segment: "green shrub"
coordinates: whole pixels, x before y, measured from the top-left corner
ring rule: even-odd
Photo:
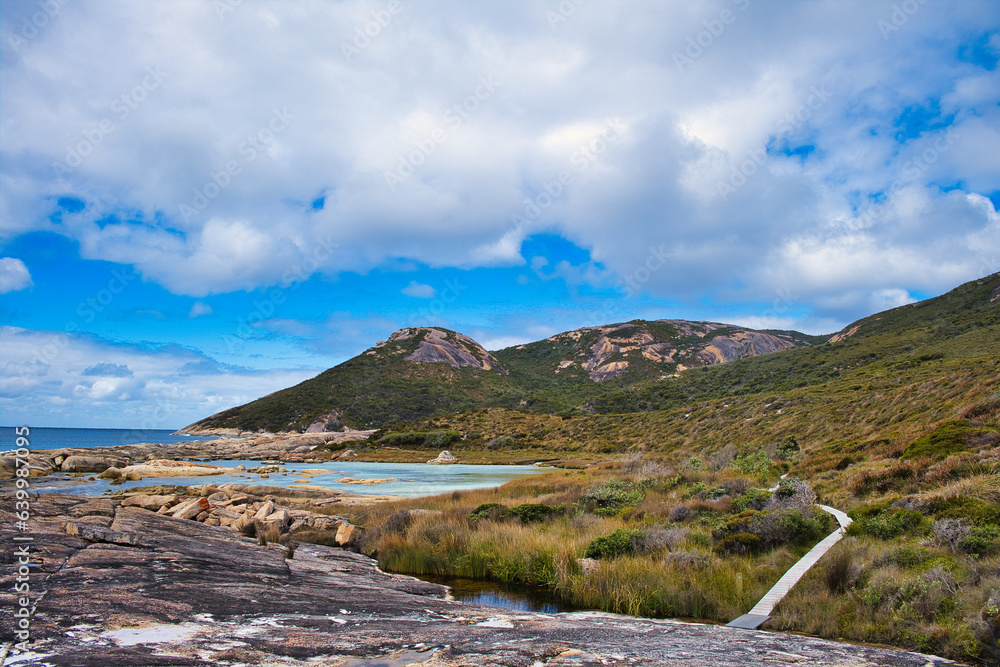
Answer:
[[[646,536],[645,531],[637,529],[618,529],[611,533],[597,538],[586,547],[584,557],[599,559],[606,558],[613,558],[636,553],[642,550],[642,544]]]
[[[543,504],[524,504],[513,507],[508,511],[508,515],[512,515],[517,517],[524,523],[539,523],[544,521],[555,515],[560,514],[564,511],[565,507],[561,505],[557,506],[551,506]]]
[[[497,520],[507,513],[508,509],[505,505],[498,503],[487,503],[477,506],[468,516],[474,521],[478,521],[482,519],[488,519]]]
[[[747,510],[763,510],[771,499],[772,496],[770,492],[765,490],[752,489],[740,496],[732,500],[732,506],[735,511],[740,512]]]
[[[917,528],[921,525],[923,515],[917,511],[898,508],[890,508],[885,502],[871,507],[853,511],[848,514],[854,521],[848,529],[848,533],[854,535],[868,535],[882,539],[892,539]]]
[[[750,533],[736,533],[726,537],[717,544],[715,548],[715,552],[727,554],[743,554],[754,553],[761,550],[762,546],[761,540],[757,535]]]
[[[1000,525],[1000,506],[977,499],[964,496],[954,496],[946,499],[936,499],[929,504],[926,511],[937,519],[963,519],[972,525]]]
[[[380,445],[398,447],[411,447],[433,449],[444,448],[461,439],[461,435],[458,431],[444,430],[434,431],[389,432],[383,435],[377,441]]]
[[[905,569],[915,568],[925,564],[931,559],[931,555],[924,547],[916,547],[909,545],[904,545],[892,551],[889,555],[889,561]]]
[[[773,473],[774,465],[764,450],[760,451],[750,454],[739,456],[730,464],[730,468],[735,471],[761,479],[765,479]]]
[[[965,443],[968,437],[979,433],[981,429],[971,428],[967,420],[954,420],[943,424],[913,441],[904,451],[900,458],[904,460],[928,456],[940,461],[948,456],[966,451],[967,447]]]
[[[1000,534],[1000,529],[996,526],[986,526],[974,528],[959,541],[958,545],[961,550],[969,554],[982,557],[991,555],[997,551],[996,539]]]
[[[579,503],[584,509],[600,516],[615,516],[623,509],[637,506],[644,498],[646,494],[632,483],[616,479],[610,479],[603,484],[590,490],[581,496]]]

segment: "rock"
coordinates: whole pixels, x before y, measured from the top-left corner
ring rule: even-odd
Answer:
[[[363,531],[362,527],[351,524],[347,522],[342,522],[339,527],[335,539],[336,543],[340,546],[347,546],[356,541],[360,536]]]
[[[110,466],[99,474],[98,478],[102,479],[117,480],[122,478],[122,470],[115,466]]]
[[[136,465],[131,465],[122,469],[122,476],[127,479],[134,480],[153,477],[172,477],[177,476],[186,477],[225,474],[231,471],[225,467],[202,463],[193,463],[185,461],[178,461],[159,459]]]
[[[171,509],[168,513],[176,518],[183,519],[195,519],[200,513],[209,510],[209,501],[205,498],[196,498],[180,504]]]
[[[169,508],[177,504],[179,499],[177,495],[153,495],[139,494],[128,498],[122,502],[122,507],[139,507],[151,511],[158,512],[161,508],[165,507]]]
[[[352,449],[345,449],[337,458],[347,458],[356,457],[359,455]]]
[[[97,526],[72,522],[67,522],[65,529],[66,534],[90,541],[95,542],[105,542],[115,544],[131,546],[136,546],[141,543],[140,536],[134,532],[121,532]]]
[[[591,558],[578,558],[576,561],[580,568],[582,573],[586,576],[590,575],[598,571],[600,567],[600,563],[598,560]]]
[[[238,472],[246,472],[246,466],[242,464],[241,464],[234,469]]]
[[[264,525],[273,525],[283,532],[288,529],[292,522],[292,518],[288,511],[284,509],[280,509],[267,516],[264,520]]]
[[[449,451],[445,450],[440,453],[437,458],[427,461],[428,464],[453,464],[458,461],[457,457],[453,456]]]
[[[276,510],[273,502],[267,501],[262,505],[254,515],[252,519],[260,521],[267,517]]]
[[[117,507],[114,518],[99,518],[109,524],[66,529],[68,516],[90,511],[83,499],[48,492],[32,505],[32,533],[45,538],[31,542],[34,587],[30,653],[11,657],[13,662],[88,667],[122,667],[129,665],[193,667],[262,665],[379,664],[476,665],[483,667],[510,665],[710,665],[714,667],[741,667],[795,663],[817,667],[876,665],[899,667],[946,666],[954,663],[937,657],[776,632],[750,632],[725,626],[625,617],[597,613],[547,615],[492,608],[445,599],[445,587],[379,571],[372,559],[346,550],[302,543],[291,560],[282,549],[268,548],[225,529],[158,515],[135,507]],[[141,627],[149,641],[135,644],[127,640]],[[0,526],[5,541],[14,534],[9,525]],[[2,508],[12,502],[10,494],[0,498]]]
[[[105,458],[90,456],[73,455],[64,459],[61,464],[60,469],[63,472],[102,472],[113,466],[113,463]]]

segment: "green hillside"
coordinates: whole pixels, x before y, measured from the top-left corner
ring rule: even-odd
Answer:
[[[866,374],[889,375],[903,382],[918,369],[965,367],[971,360],[999,355],[1000,274],[960,286],[945,295],[863,318],[834,336],[809,336],[796,332],[758,331],[722,324],[668,320],[631,322],[576,330],[490,354],[465,335],[437,328],[402,329],[387,341],[303,383],[201,420],[185,430],[232,428],[248,431],[338,430],[343,427],[376,428],[483,408],[500,408],[563,416],[642,413],[676,409],[708,401],[826,386],[851,388],[862,395],[875,380]]]

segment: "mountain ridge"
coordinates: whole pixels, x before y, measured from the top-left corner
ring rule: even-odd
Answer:
[[[182,429],[181,433],[238,432],[295,432],[373,428],[481,407],[496,407],[556,414],[639,412],[661,409],[708,397],[816,384],[852,368],[888,356],[904,356],[913,348],[947,342],[996,323],[999,273],[960,286],[942,296],[877,313],[850,324],[835,335],[813,336],[794,331],[758,330],[723,323],[676,320],[635,320],[562,332],[541,340],[489,352],[468,335],[437,327],[406,327],[360,354],[304,382],[210,416]]]

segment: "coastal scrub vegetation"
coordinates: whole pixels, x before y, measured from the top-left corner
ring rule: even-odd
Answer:
[[[536,371],[564,357],[557,345],[532,344],[495,355],[511,372],[489,391],[453,373],[446,389],[455,399],[437,413],[386,419],[376,437],[352,445],[361,460],[427,460],[429,434],[448,434],[449,450],[463,462],[547,462],[559,468],[487,491],[466,492],[351,509],[353,521],[367,527],[361,548],[389,571],[438,576],[456,576],[544,586],[573,606],[642,616],[687,618],[727,622],[748,611],[800,556],[837,526],[816,502],[847,511],[854,521],[845,537],[787,596],[764,627],[917,650],[976,664],[1000,663],[1000,302],[1000,276],[990,276],[928,301],[897,308],[857,322],[834,341],[811,340],[809,346],[673,374],[592,382],[579,373],[546,374]],[[459,395],[474,390],[477,400],[457,409]]]

